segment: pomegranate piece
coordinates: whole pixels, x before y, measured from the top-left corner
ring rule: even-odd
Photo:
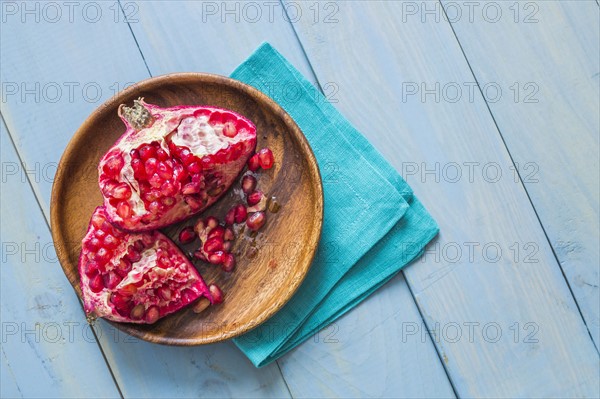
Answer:
[[[150,324],[165,316],[178,310],[202,297],[206,298],[212,303],[217,303],[213,297],[208,287],[194,267],[172,241],[158,231],[139,233],[125,233],[107,222],[108,215],[104,207],[98,207],[93,214],[86,234],[83,240],[78,267],[85,311],[94,317],[101,317],[118,322],[145,323]]]
[[[134,106],[130,108],[123,105],[119,108],[119,115],[127,127],[125,133],[107,152],[100,161],[98,168],[100,185],[108,218],[115,226],[128,231],[147,231],[161,228],[189,217],[207,208],[226,192],[241,171],[256,147],[256,129],[250,120],[229,110],[205,106],[179,106],[165,109],[139,100],[134,101]]]

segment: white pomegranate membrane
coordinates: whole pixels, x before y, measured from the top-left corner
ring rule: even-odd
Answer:
[[[88,315],[105,318],[117,322],[144,323],[154,323],[160,318],[176,311],[202,297],[206,298],[212,303],[218,303],[221,299],[214,300],[210,292],[216,289],[207,286],[195,268],[174,243],[158,231],[135,233],[124,232],[113,226],[107,221],[107,213],[104,207],[98,207],[93,214],[86,234],[82,242],[82,248],[78,265],[85,310]]]
[[[256,142],[256,128],[248,119],[232,111],[206,106],[183,106],[164,108],[146,103],[140,98],[132,108],[121,107],[118,113],[128,129],[99,162],[99,182],[108,218],[115,225],[127,231],[142,231],[158,229],[182,220],[207,208],[226,192],[255,150]]]

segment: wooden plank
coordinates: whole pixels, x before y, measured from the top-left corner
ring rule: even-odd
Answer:
[[[14,15],[7,15],[2,27],[2,68],[0,74],[3,86],[2,112],[31,178],[36,198],[47,216],[53,174],[61,154],[72,134],[91,111],[129,82],[136,82],[149,76],[136,44],[116,2],[99,2],[79,3],[70,22],[67,4],[57,3],[64,17],[56,22],[47,21],[43,9],[43,3],[32,4],[33,14],[24,14],[20,8]],[[257,371],[237,350],[232,343],[202,348],[171,348],[135,342],[102,322],[97,325],[101,343],[110,365],[115,369],[115,376],[125,395],[134,397],[149,396],[167,397],[176,394],[186,397],[199,395],[215,397],[226,396],[289,396],[277,366]],[[31,374],[19,367],[18,379],[31,378]],[[130,17],[135,18],[138,3],[129,3],[134,7],[127,12]],[[60,268],[55,267],[51,270],[57,278],[65,279]],[[100,17],[96,22],[93,11],[97,7],[101,7]],[[86,387],[84,383],[68,380],[69,385]],[[58,87],[63,89],[59,97],[50,89]],[[39,7],[39,21],[35,20],[36,12],[34,7]],[[73,291],[68,287],[63,295],[73,295]],[[86,6],[89,14],[80,14]],[[45,385],[39,384],[42,393]],[[118,13],[112,9],[116,4]],[[82,353],[82,359],[89,360]],[[73,87],[73,95],[68,91]]]
[[[284,376],[293,396],[305,397],[379,395],[410,397],[454,397],[453,392],[432,343],[425,339],[401,341],[387,331],[398,331],[405,326],[421,325],[421,318],[404,280],[400,277],[367,302],[340,320],[340,345],[332,345],[313,339],[284,357],[280,363]],[[231,2],[229,10],[240,7],[237,17],[239,22],[235,23],[236,13],[228,14],[222,3],[202,2],[145,2],[140,5],[140,18],[143,24],[132,24],[133,31],[153,75],[177,71],[205,71],[227,75],[263,41],[268,41],[280,50],[311,81],[316,81],[289,23],[281,14],[282,9],[275,6],[273,20],[269,19],[266,5],[261,8],[262,17],[253,22],[249,10],[243,11],[243,2]],[[363,362],[347,363],[359,350],[369,350],[372,354]],[[385,363],[385,370],[377,370],[380,377],[377,381],[387,381],[387,389],[372,381],[374,366]],[[335,81],[325,93],[335,102]],[[356,335],[352,330],[355,319],[360,319],[363,324]],[[313,383],[316,373],[320,373],[320,384]],[[318,359],[322,366],[315,368],[314,359]],[[324,337],[327,329],[314,338]],[[206,10],[208,3],[217,7]]]
[[[454,20],[453,26],[476,78],[482,84],[495,84],[503,89],[503,96],[496,102],[494,97],[488,104],[515,162],[521,166],[521,176],[565,274],[596,345],[600,347],[600,250],[598,245],[600,189],[599,143],[600,121],[598,116],[600,94],[599,85],[600,10],[595,2],[586,1],[572,2],[498,3],[503,17],[493,24],[480,17],[470,23],[465,18]]]
[[[412,18],[406,7],[421,6],[414,2],[336,2],[327,10],[331,23],[312,24],[301,20],[294,24],[313,67],[321,80],[337,82],[339,89],[339,108],[405,176],[417,195],[438,221],[441,231],[439,239],[420,261],[404,271],[458,395],[484,397],[598,397],[600,370],[597,352],[521,183],[515,183],[510,168],[514,167],[482,98],[478,96],[451,101],[442,92],[443,83],[454,83],[463,87],[474,80],[449,24],[421,19],[422,13]],[[311,359],[306,359],[305,368],[313,367]],[[498,170],[504,172],[500,178],[495,175]],[[424,84],[429,93],[420,91]]]
[[[49,230],[21,167],[4,123],[0,121],[0,145],[2,164],[2,192],[0,233],[2,265],[0,283],[2,372],[0,384],[2,397],[120,397],[119,393],[92,332],[88,328],[82,308],[66,277],[60,271]]]

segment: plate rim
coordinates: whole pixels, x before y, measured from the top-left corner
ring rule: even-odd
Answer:
[[[265,103],[283,119],[285,125],[290,127],[290,132],[297,140],[302,150],[305,154],[312,187],[316,195],[315,208],[315,224],[309,241],[304,245],[312,248],[309,256],[305,257],[306,263],[299,278],[293,279],[287,297],[264,310],[250,322],[241,324],[232,329],[205,337],[185,338],[177,338],[153,334],[140,330],[134,323],[119,323],[104,319],[108,323],[127,334],[146,341],[165,345],[192,346],[214,343],[232,339],[250,331],[264,323],[273,316],[294,296],[309,272],[315,256],[322,232],[323,223],[324,201],[322,179],[314,153],[303,132],[290,115],[275,101],[259,90],[243,82],[223,75],[201,72],[180,72],[155,76],[137,82],[112,96],[92,111],[74,133],[64,150],[58,164],[52,187],[50,205],[50,218],[52,239],[61,268],[75,291],[81,304],[82,296],[78,274],[76,273],[76,282],[69,278],[70,269],[65,266],[70,264],[67,247],[63,245],[66,241],[61,228],[59,215],[60,193],[64,192],[67,179],[63,177],[64,166],[80,144],[86,137],[85,133],[110,108],[117,109],[120,104],[124,103],[123,98],[133,96],[138,92],[146,91],[150,92],[157,87],[178,80],[192,79],[204,83],[222,84],[244,92],[251,97]]]

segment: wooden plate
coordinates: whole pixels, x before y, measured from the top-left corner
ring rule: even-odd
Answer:
[[[257,128],[258,148],[270,147],[275,155],[275,167],[259,174],[258,187],[269,197],[273,196],[281,207],[276,213],[267,211],[267,222],[255,238],[244,233],[236,238],[237,268],[232,274],[224,273],[217,267],[195,262],[207,283],[216,282],[225,294],[224,302],[197,315],[188,307],[151,325],[112,323],[115,327],[142,339],[163,344],[186,345],[206,344],[232,338],[248,331],[268,319],[288,301],[300,285],[309,269],[320,237],[323,214],[323,201],[321,180],[314,155],[302,132],[288,114],[268,97],[257,90],[238,81],[221,76],[201,73],[181,73],[156,77],[141,82],[116,95],[92,113],[74,135],[61,158],[52,190],[51,209],[52,233],[58,257],[66,275],[81,298],[77,265],[82,240],[94,208],[103,203],[97,180],[97,165],[101,157],[126,129],[117,115],[117,107],[123,103],[131,105],[134,99],[144,97],[147,102],[165,107],[179,105],[211,105],[233,110],[252,120]],[[222,218],[229,208],[240,200],[239,190],[231,190],[217,203],[201,214],[162,231],[173,239],[183,226],[190,225],[200,217],[212,215]],[[200,246],[198,242],[183,248],[186,252]]]

